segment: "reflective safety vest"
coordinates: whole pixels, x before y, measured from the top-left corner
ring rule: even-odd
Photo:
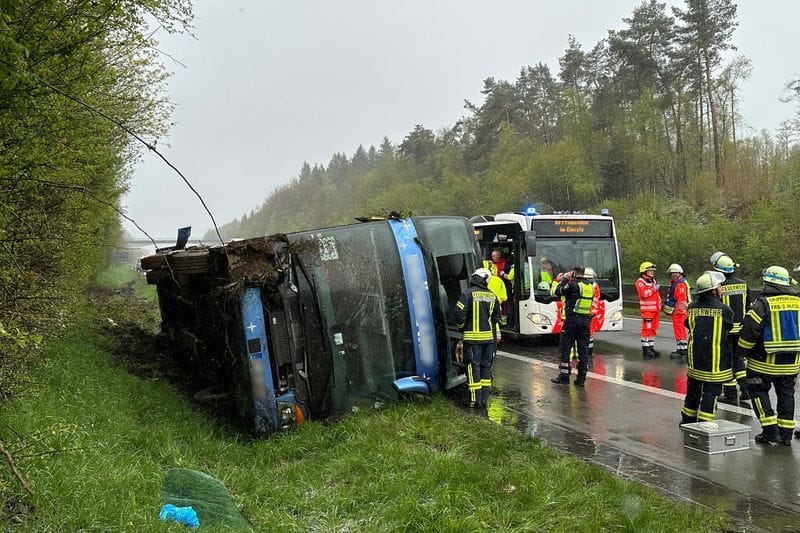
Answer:
[[[489,279],[487,285],[488,289],[492,291],[498,298],[501,303],[505,302],[508,298],[505,284],[502,279],[496,276],[492,275]]]
[[[749,303],[749,290],[747,284],[743,281],[734,277],[729,277],[720,286],[722,294],[722,301],[732,309],[734,313],[734,326],[730,334],[738,334],[742,326],[741,322],[747,310]]]
[[[461,296],[455,306],[454,316],[456,324],[463,334],[463,342],[487,343],[496,341],[494,327],[500,320],[499,302],[496,295],[488,289],[473,285],[468,288]]]
[[[766,305],[767,312],[764,318],[764,325],[763,334],[764,348],[767,353],[773,353],[791,351],[800,351],[800,297],[789,295],[780,295],[778,296],[769,296],[764,298]]]
[[[496,264],[490,260],[483,260],[483,267],[489,269],[493,276],[499,277],[502,270],[498,268],[497,264]],[[502,264],[505,265],[505,260]]]
[[[755,301],[743,319],[738,347],[750,351],[747,358],[747,368],[761,374],[776,375],[794,375],[800,371],[800,297],[793,294],[765,294]]]
[[[661,312],[661,298],[659,292],[656,288],[656,283],[654,279],[647,279],[641,276],[636,281],[636,287],[639,298],[640,308],[640,312],[649,314]]]
[[[581,281],[577,282],[580,292],[580,296],[576,299],[573,310],[576,314],[583,315],[591,315],[591,309],[594,297],[594,288],[592,284]]]
[[[689,341],[687,353],[687,375],[691,378],[706,382],[724,383],[733,379],[732,360],[729,352],[725,350],[726,338],[733,323],[733,312],[719,300],[710,296],[701,294],[699,301],[689,305],[687,320],[689,332]]]
[[[664,304],[663,309],[666,314],[670,315],[674,314],[679,315],[685,315],[688,305],[691,301],[690,285],[684,276],[682,276],[671,283],[668,294],[667,300]]]

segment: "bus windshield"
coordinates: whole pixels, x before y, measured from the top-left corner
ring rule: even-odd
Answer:
[[[574,265],[581,265],[594,268],[601,291],[601,297],[606,300],[616,300],[620,294],[618,263],[615,243],[613,239],[575,239],[553,238],[538,238],[536,247],[537,255],[533,258],[534,292],[537,301],[546,302],[550,300],[550,287],[557,274],[570,271]]]

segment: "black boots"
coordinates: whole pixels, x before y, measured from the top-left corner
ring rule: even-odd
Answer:
[[[772,426],[762,427],[762,432],[754,437],[754,442],[761,444],[776,444],[779,440],[777,426],[771,425]],[[791,444],[791,439],[787,439],[789,443],[789,447]]]
[[[585,375],[581,375],[579,374],[574,381],[574,385],[580,387],[585,387],[586,377]]]
[[[670,359],[678,359],[685,358],[687,355],[687,350],[685,349],[676,349],[676,350],[670,353],[669,355]]]
[[[643,346],[642,348],[643,354],[643,358],[648,359],[652,359],[660,357],[660,353],[656,352],[651,346]]]
[[[569,374],[563,373],[559,373],[557,376],[551,379],[551,382],[557,384],[564,385],[568,385],[569,383]]]

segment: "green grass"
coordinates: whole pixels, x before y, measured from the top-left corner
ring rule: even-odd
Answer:
[[[131,283],[135,295],[139,298],[157,305],[157,298],[155,286],[148,284],[145,276],[138,272],[132,266],[116,266],[103,271],[97,278],[95,282],[97,286],[109,289],[121,289]]]
[[[126,284],[128,282],[144,277],[131,266],[116,266],[107,269],[98,275],[96,282],[99,285],[103,287],[118,288]]]
[[[489,421],[469,416],[444,399],[400,405],[377,412],[357,413],[329,426],[311,422],[297,431],[266,440],[252,441],[232,428],[219,426],[196,411],[165,382],[140,380],[114,364],[109,354],[96,347],[100,342],[86,326],[48,347],[53,364],[43,370],[39,387],[0,411],[0,424],[28,437],[12,442],[6,429],[3,436],[36,491],[27,501],[35,510],[19,528],[25,531],[182,531],[181,526],[158,521],[159,493],[165,472],[174,467],[198,469],[221,480],[259,531],[471,531],[489,528],[504,531],[720,531],[724,518],[663,498],[646,488],[615,477],[600,468],[560,454],[540,443]]]

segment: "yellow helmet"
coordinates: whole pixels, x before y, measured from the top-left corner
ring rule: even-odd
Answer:
[[[648,261],[644,261],[646,262],[641,263],[639,269],[639,273],[642,273],[647,271],[648,270],[655,270],[657,266],[653,263]]]
[[[696,282],[697,292],[702,293],[709,291],[720,286],[725,279],[723,275],[717,272],[711,271],[706,271],[698,277]]]
[[[770,266],[762,271],[762,280],[767,283],[784,286],[792,286],[792,280],[787,269],[780,266]]]
[[[720,272],[727,273],[733,273],[739,265],[734,263],[731,257],[725,254],[719,256],[712,262],[714,269]]]

